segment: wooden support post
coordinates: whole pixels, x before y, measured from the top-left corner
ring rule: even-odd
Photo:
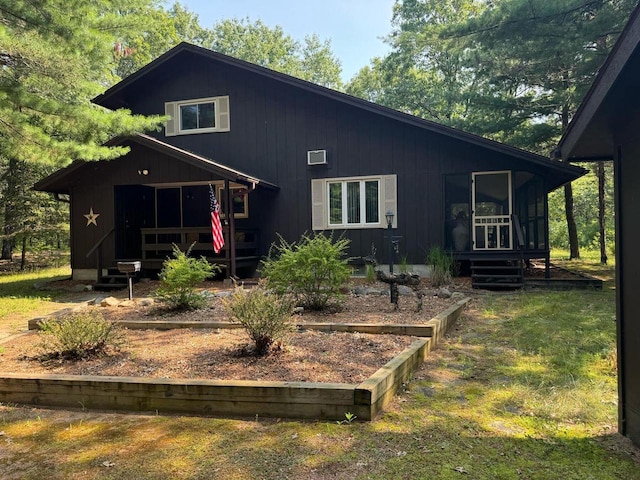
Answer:
[[[230,258],[230,262],[228,274],[229,277],[236,277],[236,250],[235,227],[235,221],[233,209],[233,197],[231,193],[230,183],[228,179],[225,179],[225,200],[227,208],[226,216],[229,227],[229,244],[228,246]]]

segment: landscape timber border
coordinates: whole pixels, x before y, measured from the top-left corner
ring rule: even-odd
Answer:
[[[258,417],[341,420],[349,412],[361,420],[372,420],[389,405],[397,391],[410,379],[412,375],[459,317],[470,298],[464,298],[422,325],[328,324],[301,324],[299,328],[346,331],[373,333],[391,333],[424,337],[416,341],[359,385],[332,383],[206,380],[66,375],[0,374],[0,402],[54,407],[221,416]],[[30,322],[29,328],[37,328],[38,320]],[[158,322],[141,322],[152,324],[153,328],[158,328]],[[201,328],[224,328],[219,326]],[[202,325],[208,322],[196,322]],[[422,327],[420,331],[412,329]]]

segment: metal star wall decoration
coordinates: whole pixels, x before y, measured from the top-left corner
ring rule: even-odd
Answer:
[[[86,226],[88,226],[92,224],[97,227],[97,217],[101,215],[98,213],[94,213],[92,208],[91,206],[89,214],[82,215],[87,219],[87,223]]]

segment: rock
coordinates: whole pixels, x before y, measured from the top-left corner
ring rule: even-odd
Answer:
[[[213,298],[217,295],[207,290],[204,290],[200,292],[200,294],[201,296],[208,299],[211,298]]]
[[[135,306],[135,302],[132,300],[124,300],[118,303],[118,307],[127,307],[129,308]]]
[[[116,306],[120,303],[119,300],[113,297],[108,297],[101,300],[100,305],[103,307],[112,307]]]
[[[355,286],[357,287],[353,288],[352,293],[357,296],[361,296],[366,295],[366,292],[367,288],[365,287],[359,286]]]
[[[436,295],[440,298],[451,298],[452,294],[448,289],[443,287],[439,289]]]
[[[463,293],[459,292],[453,292],[451,296],[452,299],[461,299],[465,297],[465,295]]]
[[[360,286],[356,286],[358,287],[353,288],[351,293],[356,296],[375,295],[389,295],[389,287],[381,288]]]
[[[102,300],[106,297],[96,297],[87,301],[87,305],[101,305]]]
[[[228,297],[233,293],[230,291],[219,291],[215,293],[215,297],[224,298]]]
[[[398,285],[398,291],[399,295],[404,296],[412,296],[415,294],[413,290],[409,287],[405,285]]]
[[[152,306],[155,302],[156,301],[152,298],[147,298],[142,298],[137,301],[137,303],[141,306]]]
[[[76,284],[71,287],[70,291],[75,293],[87,291],[92,291],[93,288],[92,285],[84,284]]]
[[[36,282],[33,284],[33,288],[36,290],[42,291],[43,290],[49,290],[50,288],[49,284],[46,282]]]
[[[294,314],[302,314],[304,311],[304,307],[300,306],[298,306],[294,308],[293,311]]]

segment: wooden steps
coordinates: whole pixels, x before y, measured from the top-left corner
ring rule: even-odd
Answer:
[[[128,288],[128,284],[127,275],[120,272],[117,267],[111,267],[107,269],[107,274],[102,276],[99,282],[94,285],[94,289],[100,291],[122,290],[123,289]],[[135,284],[139,280],[138,273],[132,277]]]
[[[524,268],[522,260],[515,258],[509,259],[477,259],[471,260],[471,275],[473,288],[500,289],[518,289],[524,287]]]

